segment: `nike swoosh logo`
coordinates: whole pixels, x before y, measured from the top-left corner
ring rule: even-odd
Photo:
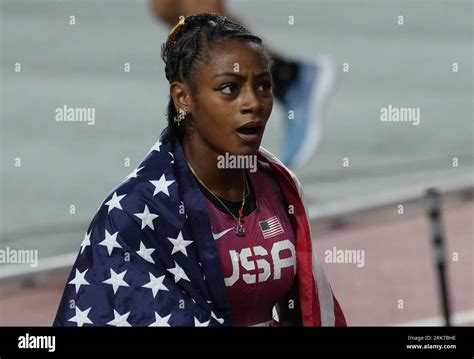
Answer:
[[[216,234],[212,232],[212,233],[214,240],[216,240],[220,238],[226,234],[228,232],[234,228],[230,228],[228,229],[227,229],[221,232],[217,233]]]

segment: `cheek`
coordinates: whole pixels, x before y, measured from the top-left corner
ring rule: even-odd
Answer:
[[[268,105],[267,108],[266,108],[269,114],[272,112],[274,100],[273,99],[273,95],[271,95],[268,101]]]
[[[272,112],[274,102],[273,97],[274,96],[268,96],[263,100],[264,104],[264,117],[268,120]]]
[[[236,111],[238,111],[238,105],[237,101],[227,101],[214,93],[208,93],[204,100],[200,102],[200,105],[197,113],[199,121],[204,125],[222,129],[233,125],[229,122],[235,117]]]
[[[225,120],[230,118],[229,114],[226,112],[227,110],[224,106],[216,104],[208,100],[206,103],[201,103],[196,113],[196,117],[194,120],[195,124],[195,128],[202,138],[208,142],[218,146],[226,141],[226,133],[228,133],[228,127]]]

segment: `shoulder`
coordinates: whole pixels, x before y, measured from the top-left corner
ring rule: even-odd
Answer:
[[[261,161],[259,161],[258,165],[258,169],[260,172],[270,183],[274,192],[282,202],[284,202],[284,198],[281,190],[277,182],[271,169],[269,164]]]
[[[258,169],[262,172],[259,172],[264,175],[269,181],[275,194],[276,194],[281,203],[284,208],[288,208],[288,203],[275,177],[275,174],[273,173],[269,164],[261,161],[259,161],[259,165]],[[296,224],[295,220],[293,216],[287,215],[294,230],[296,229]],[[288,214],[290,212],[284,211]]]

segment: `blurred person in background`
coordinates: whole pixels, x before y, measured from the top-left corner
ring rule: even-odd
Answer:
[[[335,80],[335,67],[333,61],[328,57],[320,56],[312,62],[304,62],[271,51],[273,62],[272,72],[274,84],[273,91],[276,99],[280,101],[284,108],[285,124],[286,128],[283,140],[283,152],[280,158],[284,164],[294,169],[303,166],[311,157],[320,144],[321,140],[322,124],[326,106],[333,89]],[[153,12],[158,18],[168,24],[170,28],[176,24],[180,16],[186,16],[203,12],[214,13],[225,16],[235,23],[242,24],[234,15],[229,13],[224,4],[224,0],[149,0]]]

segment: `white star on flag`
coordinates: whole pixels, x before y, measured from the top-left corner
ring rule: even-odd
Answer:
[[[112,197],[109,201],[104,204],[108,206],[108,213],[110,213],[112,209],[116,208],[122,210],[122,208],[120,202],[126,195],[121,195],[119,196],[118,197],[116,192],[114,192]]]
[[[151,327],[159,327],[164,326],[162,327],[167,327],[171,326],[168,324],[168,322],[171,316],[171,314],[168,315],[164,317],[161,317],[158,312],[155,311],[155,322],[152,323],[148,326]]]
[[[174,275],[175,284],[176,283],[182,279],[189,281],[190,281],[183,269],[174,261],[176,267],[168,269],[167,270]]]
[[[151,152],[156,150],[156,151],[160,152],[160,148],[162,144],[162,142],[161,141],[157,141],[149,151],[148,154],[151,153]]]
[[[211,312],[211,317],[212,317],[216,320],[221,324],[225,323],[224,322],[224,319],[222,318],[218,318],[214,312],[212,310]]]
[[[151,256],[151,254],[156,250],[153,248],[146,248],[142,241],[141,243],[140,241],[140,250],[135,252],[142,257],[142,258],[151,263],[156,264]]]
[[[137,178],[138,174],[138,172],[139,172],[145,167],[139,167],[141,168],[136,168],[128,175],[127,175],[125,179],[127,180],[133,178]]]
[[[103,281],[102,283],[104,283],[112,285],[114,294],[116,294],[117,290],[122,286],[126,287],[130,287],[129,286],[123,279],[127,271],[128,270],[124,270],[123,272],[117,274],[112,268],[110,268],[110,272],[111,276],[110,278]]]
[[[170,163],[173,164],[174,164],[174,156],[171,152],[167,152],[171,155],[172,159]]]
[[[180,231],[177,238],[176,239],[167,237],[168,239],[173,245],[172,255],[177,252],[182,252],[187,258],[187,254],[186,247],[192,243],[194,242],[192,241],[184,240],[182,234],[182,232]]]
[[[173,180],[170,181],[166,180],[164,173],[160,178],[159,180],[150,180],[149,182],[153,184],[155,187],[153,195],[154,196],[159,193],[162,192],[166,194],[169,198],[169,194],[168,187],[175,181]]]
[[[142,231],[146,226],[149,226],[153,231],[154,229],[153,220],[160,216],[150,213],[150,212],[146,204],[145,205],[143,213],[135,213],[134,215],[141,219],[142,223],[141,222],[141,227]]]
[[[87,231],[82,242],[81,243],[80,248],[81,246],[80,254],[82,254],[86,247],[89,246],[90,246],[90,231],[88,234]]]
[[[76,304],[75,311],[75,315],[67,321],[76,322],[77,326],[81,327],[85,324],[93,324],[93,323],[88,317],[89,312],[92,308],[90,307],[82,312]]]
[[[76,267],[75,272],[75,278],[71,280],[68,284],[74,284],[75,286],[76,294],[77,294],[79,290],[81,285],[91,285],[85,279],[85,275],[88,270],[89,269],[86,269],[82,272],[80,272]]]
[[[205,327],[209,326],[210,320],[206,321],[201,323],[195,316],[194,319],[194,326],[197,327]]]
[[[141,287],[152,289],[153,297],[155,297],[159,290],[169,291],[167,287],[163,284],[164,278],[165,280],[165,275],[161,276],[157,278],[151,273],[149,273],[150,281]]]
[[[106,323],[108,325],[119,327],[131,327],[131,326],[127,321],[127,319],[130,313],[130,310],[129,312],[122,315],[120,315],[114,308],[114,319]]]
[[[98,244],[107,247],[108,252],[109,256],[110,256],[113,250],[113,248],[122,248],[122,247],[117,241],[117,236],[119,232],[118,231],[113,234],[110,234],[106,229],[105,232],[105,239]]]

